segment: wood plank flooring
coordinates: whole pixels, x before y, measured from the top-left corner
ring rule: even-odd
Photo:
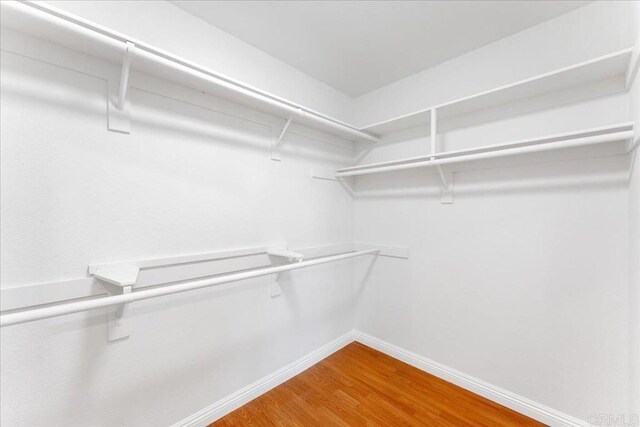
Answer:
[[[300,374],[210,425],[215,427],[232,426],[410,426],[541,426],[542,424],[527,417],[356,342],[347,346]]]

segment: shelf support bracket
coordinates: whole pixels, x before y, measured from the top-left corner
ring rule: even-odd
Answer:
[[[363,149],[358,152],[352,161],[353,164],[357,164],[361,162],[364,158],[367,155],[372,151],[374,147],[370,145],[368,145]]]
[[[442,185],[440,188],[440,198],[441,204],[453,204],[453,172],[444,172],[441,167],[442,166],[437,165],[437,167],[440,177]]]
[[[304,258],[303,254],[286,249],[286,244],[270,247],[267,252],[272,265],[281,265],[296,262],[301,262]],[[282,293],[279,281],[281,273],[277,273],[275,279],[271,282],[270,289],[270,295],[272,298],[278,296]]]
[[[351,197],[355,197],[355,192],[352,187],[347,180],[348,176],[347,178],[343,177],[336,177],[336,178],[338,182],[342,187]]]
[[[272,146],[272,152],[271,159],[277,161],[281,161],[281,148],[284,143],[284,138],[289,128],[292,123],[295,116],[297,115],[302,116],[303,112],[299,107],[296,112],[291,114],[287,120],[277,139]]]
[[[288,118],[288,119],[280,134],[276,145],[279,147],[281,147],[283,143],[283,139],[288,129],[291,124],[293,119],[293,115]]]
[[[447,178],[441,166],[440,165],[436,165],[437,171],[438,171],[441,182],[443,188],[448,188],[449,186],[447,182]]]
[[[137,281],[140,268],[134,265],[125,265],[114,268],[110,268],[102,267],[90,272],[94,277],[100,281],[107,291],[110,296],[116,295],[129,294]],[[129,337],[129,309],[125,303],[120,305],[108,308],[108,342],[120,340]]]
[[[130,133],[130,111],[129,104],[125,101],[129,87],[130,68],[132,60],[135,54],[135,44],[127,40],[123,57],[120,79],[118,86],[113,81],[109,80],[108,125],[108,130],[123,133]],[[117,86],[118,90],[116,94],[115,90]]]
[[[436,164],[436,168],[438,172],[441,183],[440,194],[440,199],[442,204],[453,204],[453,172],[445,173],[441,165]],[[435,162],[436,158],[437,130],[437,111],[434,107],[430,112],[430,160]]]

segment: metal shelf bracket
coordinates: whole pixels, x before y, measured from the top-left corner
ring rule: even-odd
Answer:
[[[304,258],[303,254],[286,249],[286,245],[279,245],[266,250],[270,260],[273,265],[281,265],[296,262],[301,262]],[[270,286],[270,297],[276,297],[282,293],[279,281],[281,273],[277,273]]]
[[[453,204],[453,172],[444,172],[440,166],[437,167],[440,177],[442,186],[440,188],[440,196],[441,204]]]
[[[440,165],[435,165],[441,181],[440,198],[442,204],[453,204],[453,174],[450,172],[446,173]],[[430,109],[430,147],[431,161],[436,160],[437,130],[437,112],[436,108]]]
[[[290,115],[285,124],[278,137],[274,142],[272,146],[272,152],[271,159],[277,161],[281,161],[281,148],[284,143],[284,139],[285,135],[293,121],[294,117],[297,116],[301,117],[304,113],[302,109],[298,108],[295,113]]]
[[[100,281],[107,291],[110,296],[131,293],[133,287],[137,281],[140,268],[134,265],[123,265],[116,268],[111,268],[99,267],[94,270],[90,270],[90,274]],[[129,330],[128,313],[129,309],[125,303],[120,305],[109,307],[108,316],[108,341],[110,342],[123,339],[129,337]]]
[[[130,69],[132,60],[135,55],[135,44],[131,42],[127,41],[123,57],[121,73],[119,84],[109,80],[108,84],[109,88],[108,117],[108,130],[123,133],[130,133],[130,112],[129,103],[125,102],[129,86]],[[116,91],[116,86],[118,89],[117,94]]]

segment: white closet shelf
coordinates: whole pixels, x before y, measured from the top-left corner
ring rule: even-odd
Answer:
[[[43,3],[29,2],[1,2],[1,16],[2,26],[46,40],[70,49],[91,55],[110,62],[121,64],[127,47],[127,43],[135,45],[135,54],[131,60],[130,69],[171,81],[278,117],[346,139],[355,141],[376,142],[378,137],[349,124],[260,89],[248,85],[151,45]]]
[[[615,90],[620,92],[625,90],[626,73],[630,73],[633,48],[628,48],[530,78],[448,102],[436,105],[408,114],[362,127],[361,130],[377,134],[385,134],[412,127],[425,126],[430,122],[430,111],[437,108],[439,120],[459,116],[557,91],[608,79],[618,79]]]
[[[615,90],[625,91],[625,74],[630,73],[633,49],[628,48],[537,76],[476,94],[433,106],[408,114],[359,128],[288,100],[243,83],[148,44],[45,4],[33,2],[2,2],[0,15],[3,26],[44,39],[70,49],[98,57],[109,62],[121,64],[128,45],[135,45],[135,54],[131,57],[130,69],[171,81],[281,118],[286,121],[312,128],[354,141],[378,142],[378,135],[430,123],[430,112],[437,108],[439,120],[445,119],[479,111],[544,94],[608,79],[616,79]]]
[[[439,152],[432,155],[426,155],[395,160],[354,166],[336,170],[336,177],[346,177],[417,168],[425,168],[448,165],[448,172],[455,171],[455,165],[461,163],[515,155],[521,155],[554,150],[575,148],[589,146],[604,145],[610,143],[624,143],[623,152],[630,152],[635,147],[631,144],[634,134],[633,123],[629,122],[602,127],[580,130],[571,132],[498,144],[488,145],[460,150]]]
[[[0,315],[0,327],[4,327],[106,307],[121,306],[137,301],[160,297],[209,287],[277,274],[282,272],[302,269],[318,265],[369,255],[377,256],[381,251],[378,247],[366,249],[280,265],[240,271],[224,275],[178,282],[174,282],[168,285],[131,293],[131,288],[137,279],[137,271],[133,276],[131,282],[124,284],[129,287],[128,292],[119,293],[111,296],[37,308]],[[119,277],[130,276],[131,267],[140,268],[132,263],[111,265],[108,269],[98,266],[93,267],[94,275],[101,271],[110,271],[106,276],[97,276],[100,280],[119,284]],[[122,338],[128,335],[121,332],[114,339]],[[162,261],[159,265],[166,265],[166,262]],[[122,274],[124,268],[126,274]]]

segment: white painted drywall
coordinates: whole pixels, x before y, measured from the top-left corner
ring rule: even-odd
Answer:
[[[633,38],[629,18],[631,2],[617,1],[598,1],[466,54],[413,75],[356,98],[356,122],[360,127],[373,124],[442,103],[531,77],[632,46]]]
[[[358,177],[355,182],[354,238],[361,241],[378,241],[411,247],[410,260],[381,259],[372,275],[357,271],[358,300],[357,329],[410,351],[585,421],[590,414],[629,414],[631,360],[629,354],[632,316],[629,301],[629,156],[620,155],[600,158],[545,162],[506,167],[514,159],[495,163],[496,168],[470,170],[454,173],[454,205],[440,204],[437,177],[424,169]],[[417,78],[425,83],[414,97],[404,90],[420,87],[405,81],[358,99],[361,116],[402,112],[395,107],[414,108],[420,95],[448,96],[455,80],[458,96],[470,89],[488,88],[501,79],[504,83],[542,72],[550,63],[560,66],[615,49],[626,46],[627,34],[610,34],[594,46],[581,46],[591,41],[570,38],[571,32],[603,27],[597,37],[607,33],[612,18],[620,19],[619,28],[624,28],[629,17],[618,3],[609,9],[597,3],[536,27],[427,71]],[[483,111],[439,135],[438,147],[454,149],[599,126],[633,119],[627,93],[580,101],[580,88],[575,88],[575,101],[549,109],[529,110],[520,105],[506,107],[495,118]],[[410,129],[385,137],[383,143],[363,158],[362,163],[426,154],[429,146],[426,129]],[[538,48],[556,38],[557,48]],[[575,43],[572,54],[566,55],[569,43]],[[509,109],[526,112],[509,116]],[[608,18],[594,22],[598,13]]]
[[[379,2],[337,1],[294,2],[288,1],[197,1],[179,0],[172,3],[241,39],[352,96],[358,96],[525,29],[588,4],[590,1],[481,1],[383,1]]]
[[[629,232],[630,240],[629,256],[630,260],[630,291],[629,295],[631,328],[630,333],[630,355],[631,371],[630,375],[631,389],[631,411],[636,414],[640,414],[640,157],[636,150],[631,166],[632,170],[629,183],[629,214],[630,228]],[[638,98],[640,98],[640,81],[637,77],[632,90],[636,99],[635,108],[636,114],[640,115],[638,107]]]
[[[151,44],[172,53],[183,57],[216,71],[248,84],[347,122],[353,122],[353,106],[352,99],[343,93],[223,31],[190,14],[168,2],[159,0],[143,1],[76,1],[63,0],[46,2],[51,5]]]
[[[630,290],[629,294],[630,312],[630,358],[631,370],[630,374],[631,392],[631,413],[640,414],[640,156],[637,149],[631,157],[631,161],[629,181],[629,244]],[[634,120],[636,126],[640,129],[640,74],[636,74],[630,90],[629,102],[631,116]],[[640,2],[634,2],[635,9],[632,15],[636,36],[636,49],[640,53]]]
[[[412,248],[409,261],[381,259],[372,275],[360,285],[357,329],[500,387],[584,420],[592,413],[626,413],[629,393],[628,237],[627,184],[628,160],[621,156],[462,172],[454,174],[454,205],[440,205],[437,177],[423,172],[383,174],[356,179],[355,240],[382,241]],[[507,128],[536,133],[541,128],[512,119]]]
[[[312,168],[334,169],[347,163],[352,155],[350,144],[297,128],[287,135],[281,163],[270,159],[270,145],[283,121],[134,73],[130,93],[132,127],[130,136],[107,131],[107,81],[99,75],[76,71],[77,66],[117,76],[120,70],[96,60],[3,31],[1,82],[1,170],[2,286],[10,286],[86,277],[88,264],[177,255],[256,246],[285,241],[293,248],[352,241],[352,200],[337,183],[310,179]],[[269,294],[270,277],[247,281],[230,290],[218,291],[211,289],[144,302],[131,307],[131,337],[124,342],[107,343],[106,311],[100,310],[1,329],[0,423],[4,426],[171,425],[353,329],[351,266],[344,262],[282,275],[282,295],[272,299]],[[56,66],[16,53],[26,46],[42,56],[59,59],[64,66]]]

